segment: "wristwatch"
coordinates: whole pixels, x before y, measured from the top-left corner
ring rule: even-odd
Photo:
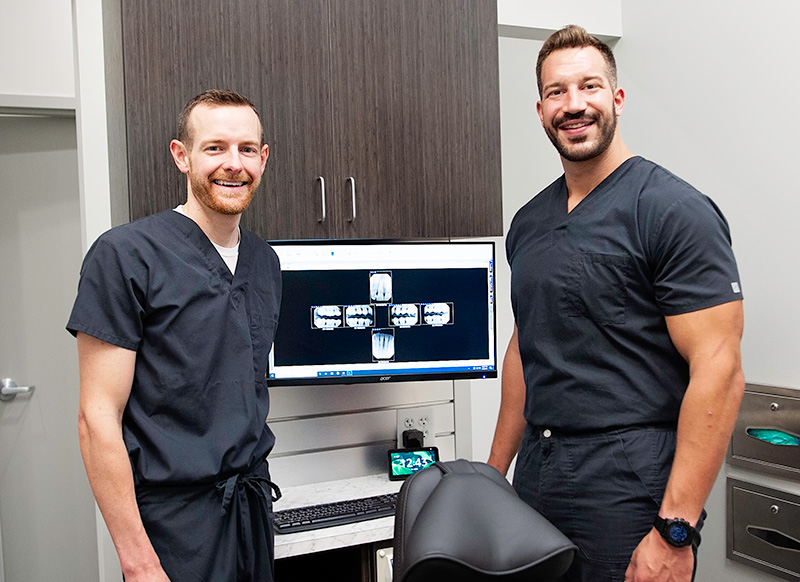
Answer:
[[[669,544],[675,547],[684,547],[690,545],[695,541],[699,547],[700,541],[700,533],[685,520],[678,518],[666,519],[656,515],[654,522],[654,527]]]

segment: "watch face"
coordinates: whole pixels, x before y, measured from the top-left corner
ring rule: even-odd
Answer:
[[[689,536],[688,531],[686,527],[680,524],[672,524],[669,529],[669,535],[670,539],[679,544],[685,542]]]

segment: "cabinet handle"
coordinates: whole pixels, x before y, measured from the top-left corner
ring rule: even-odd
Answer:
[[[326,199],[325,182],[324,177],[320,176],[316,179],[320,182],[321,188],[321,197],[322,215],[320,219],[318,219],[318,223],[323,223],[326,219]]]
[[[349,182],[351,186],[352,208],[352,217],[348,221],[353,223],[356,218],[357,213],[356,212],[356,185],[354,177],[348,177],[346,182]]]

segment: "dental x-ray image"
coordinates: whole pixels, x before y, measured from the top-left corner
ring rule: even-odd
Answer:
[[[336,305],[325,305],[321,306],[314,306],[311,308],[312,320],[312,327],[325,330],[329,330],[338,328],[342,326],[342,310],[340,306]]]
[[[390,329],[374,329],[372,333],[372,356],[374,361],[386,361],[393,360],[395,355],[394,334],[394,330]]]
[[[406,328],[414,326],[419,324],[419,308],[418,304],[406,303],[404,304],[393,304],[389,305],[389,311],[390,323],[392,326]]]
[[[392,276],[391,272],[370,272],[370,298],[372,302],[379,303],[388,303],[392,301]]]
[[[438,302],[436,303],[425,303],[421,305],[423,322],[428,325],[437,326],[449,325],[453,323],[453,303]]]
[[[287,271],[283,273],[284,289],[279,327],[275,337],[274,366],[325,366],[324,373],[332,366],[355,369],[362,365],[379,363],[444,362],[488,358],[491,335],[487,308],[489,297],[486,268],[449,268],[445,269],[349,269],[317,271]],[[373,336],[373,331],[392,334]],[[386,303],[375,300],[391,297]]]
[[[349,305],[345,307],[345,325],[348,327],[360,329],[373,327],[375,323],[375,315],[373,305]]]

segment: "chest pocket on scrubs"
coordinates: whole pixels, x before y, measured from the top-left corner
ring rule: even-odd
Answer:
[[[624,254],[588,253],[579,253],[573,258],[567,278],[566,295],[566,312],[568,316],[589,318],[597,323],[605,325],[623,325],[626,319],[627,279],[630,266],[630,258]]]

